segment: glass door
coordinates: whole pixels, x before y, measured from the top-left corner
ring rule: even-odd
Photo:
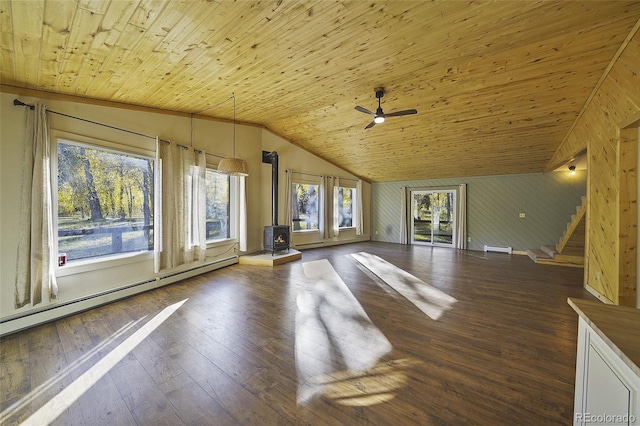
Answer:
[[[454,246],[456,225],[455,227],[455,200],[456,190],[431,190],[427,191],[411,191],[411,204],[412,219],[411,226],[412,244],[420,244]]]

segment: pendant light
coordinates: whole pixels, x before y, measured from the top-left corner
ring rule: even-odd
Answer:
[[[235,158],[236,138],[236,110],[235,93],[232,94],[233,102],[233,112],[234,110],[233,119],[233,158],[226,158],[221,160],[218,165],[218,172],[224,174],[232,176],[248,176],[248,166],[245,160],[239,158]]]

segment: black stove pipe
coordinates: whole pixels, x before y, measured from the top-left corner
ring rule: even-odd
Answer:
[[[262,163],[270,163],[272,166],[272,215],[273,213],[272,222],[272,226],[278,226],[278,155],[276,151],[269,152],[267,151],[262,151]]]

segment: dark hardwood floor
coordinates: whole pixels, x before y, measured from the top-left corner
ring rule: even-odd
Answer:
[[[566,302],[567,297],[595,299],[582,288],[583,269],[535,264],[525,256],[368,242],[304,251],[302,260],[274,267],[235,265],[2,338],[0,349],[2,425],[44,421],[60,412],[53,424],[92,425],[225,425],[328,424],[361,425],[441,424],[522,425],[570,424],[572,420],[576,348],[577,316]],[[358,252],[372,253],[424,281],[429,291],[454,297],[455,302],[434,320],[348,255]]]

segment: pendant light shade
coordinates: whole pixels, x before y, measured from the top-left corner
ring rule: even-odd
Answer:
[[[245,160],[237,158],[226,158],[219,161],[217,172],[233,176],[248,176],[248,166]]]
[[[224,174],[232,176],[248,176],[248,166],[245,160],[237,158],[235,158],[236,138],[236,110],[235,93],[232,94],[233,100],[233,109],[234,113],[233,118],[233,158],[226,158],[221,160],[218,165],[218,172]]]

